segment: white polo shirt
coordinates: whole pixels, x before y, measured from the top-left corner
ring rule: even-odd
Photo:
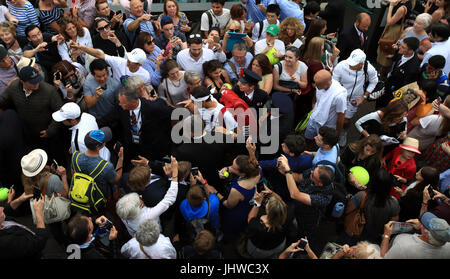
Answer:
[[[257,41],[255,44],[255,55],[259,54],[267,47],[267,43],[266,39],[264,39]],[[273,48],[274,48],[279,51],[282,55],[285,55],[285,46],[284,42],[278,39],[275,39]]]
[[[77,150],[83,153],[87,151],[87,148],[84,142],[85,135],[89,132],[93,130],[99,130],[95,117],[88,113],[82,113],[80,121],[78,124],[68,129],[72,131],[71,141],[72,153],[76,150],[75,140],[77,131],[78,129],[78,133],[77,140],[79,149]],[[103,160],[110,161],[110,152],[105,146],[100,150],[99,155]]]
[[[204,75],[202,67],[203,63],[216,59],[223,63],[226,61],[226,56],[224,52],[217,52],[215,53],[211,50],[207,48],[202,48],[203,52],[201,56],[197,61],[191,57],[189,48],[180,51],[177,55],[177,62],[180,67],[180,69],[185,71],[190,70],[194,71],[200,74],[202,79],[204,78]]]
[[[105,60],[110,66],[112,70],[113,79],[114,79],[120,82],[120,77],[124,76],[126,75],[130,77],[132,76],[136,76],[140,77],[143,81],[145,85],[151,85],[150,73],[141,66],[136,72],[132,73],[127,66],[127,59],[120,57],[105,55]]]

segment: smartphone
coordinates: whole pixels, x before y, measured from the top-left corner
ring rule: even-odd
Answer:
[[[55,159],[53,159],[53,161],[57,168],[58,166],[59,168],[59,165]]]
[[[300,242],[297,248],[304,249],[305,249],[306,245],[308,242],[306,239],[302,238],[301,237]]]
[[[106,90],[107,88],[106,82],[105,84],[101,86],[102,91],[103,90]]]
[[[114,146],[114,152],[118,154],[120,151],[120,147],[121,149],[122,145],[120,141],[117,141],[115,145]]]
[[[10,188],[11,191],[14,187],[14,183]]]
[[[260,193],[265,189],[265,186],[263,181],[261,181],[257,183],[257,192]]]
[[[41,191],[38,187],[34,186],[33,189],[33,199],[38,200],[41,198]]]
[[[168,56],[169,52],[171,48],[171,43],[170,40],[166,46],[164,53],[162,54],[164,58],[165,57]]]
[[[198,174],[199,168],[197,167],[192,167],[191,169],[191,173],[193,176],[197,176]]]
[[[430,184],[428,187],[428,192],[431,200],[432,198],[433,200],[434,194],[435,196],[433,189],[433,188]]]
[[[152,97],[156,97],[157,95],[155,90],[153,88],[150,92],[150,96]]]
[[[152,15],[151,20],[155,21],[156,20],[157,20],[159,16],[157,15]]]
[[[120,10],[118,10],[114,13],[117,15],[122,13],[122,11]]]
[[[55,74],[55,79],[57,80],[61,80],[62,79],[62,75],[60,71],[56,71]]]
[[[219,43],[220,39],[220,37],[218,36],[213,36],[213,39],[215,43]]]
[[[45,48],[48,49],[50,49],[48,48],[55,46],[53,47],[57,47],[58,43],[57,41],[53,41],[49,43],[48,42]]]
[[[392,234],[404,233],[409,232],[415,229],[412,223],[402,222],[394,222],[393,225],[393,229]]]
[[[110,231],[113,226],[113,223],[109,220],[107,218],[106,223],[104,226],[104,227],[106,230]]]
[[[171,162],[171,157],[167,155],[168,156],[164,156],[162,159],[163,162],[166,163],[170,164]]]

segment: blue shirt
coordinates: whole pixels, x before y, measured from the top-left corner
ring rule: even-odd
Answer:
[[[232,57],[229,61],[235,65],[236,67],[236,71],[239,75],[241,67],[242,68],[247,68],[253,58],[253,55],[249,52],[246,53],[245,61],[245,65],[238,65],[235,61],[234,57]],[[226,62],[223,68],[226,70],[230,80],[231,81],[238,78],[236,75],[236,74],[228,63],[229,62]]]
[[[125,33],[128,37],[130,41],[131,42],[135,41],[136,32],[137,28],[132,32],[128,31],[128,25],[132,22],[136,20],[137,18],[130,14],[130,16],[125,20],[123,24],[125,32]],[[145,32],[151,34],[154,39],[156,37],[155,32],[152,24],[151,21],[143,21],[145,22],[140,22],[140,32]],[[130,47],[135,48],[135,42],[133,46]]]
[[[156,70],[156,62],[155,64],[158,55],[162,53],[162,50],[156,45],[155,44],[155,48],[152,54],[147,54],[147,58],[145,62],[142,65],[143,68],[149,72],[151,80],[151,84],[155,87],[156,87],[160,84],[161,80],[161,75],[160,70]]]
[[[440,174],[440,192],[443,193],[450,187],[450,169],[447,169],[446,171]]]
[[[333,147],[331,150],[327,151],[322,150],[322,148],[319,148],[313,160],[313,165],[315,165],[319,162],[324,160],[332,162],[332,163],[336,164],[338,155],[337,152],[337,148],[338,147],[334,146]],[[325,165],[329,167],[333,170],[333,173],[335,171],[334,167],[330,165]]]
[[[206,217],[208,204],[205,200],[201,206],[197,208],[193,208],[186,199],[181,202],[180,206],[180,210],[185,220],[188,221],[201,218]],[[219,200],[216,194],[209,194],[209,219],[211,223],[214,227],[219,228],[219,219],[218,215],[219,207]]]
[[[87,111],[97,119],[99,119],[106,115],[114,106],[115,101],[118,97],[118,93],[120,88],[121,88],[121,84],[115,79],[110,76],[106,83],[106,88],[103,93],[97,101],[97,103]],[[86,79],[83,86],[83,92],[84,96],[91,96],[95,95],[97,86],[100,86],[91,74],[89,74]]]
[[[247,0],[246,3],[247,16],[255,23],[263,21],[265,18],[266,20],[266,14],[261,11],[256,4],[256,1],[254,0]],[[261,0],[261,4],[262,4],[266,7],[269,5],[270,1],[271,0]]]
[[[308,155],[301,154],[301,155],[296,157],[292,157],[286,154],[284,154],[288,160],[289,165],[291,169],[295,172],[300,172],[311,168],[313,164],[312,163],[312,157]],[[258,162],[262,169],[264,170],[277,169],[277,164],[278,158],[274,158],[276,159],[270,160],[260,161]]]
[[[284,20],[285,18],[290,17],[294,17],[298,18],[305,28],[305,25],[306,27],[304,20],[304,15],[302,10],[298,4],[292,1],[288,0],[276,0],[276,5],[277,4],[279,5],[280,9],[280,22]],[[274,4],[275,0],[271,0],[269,4]]]

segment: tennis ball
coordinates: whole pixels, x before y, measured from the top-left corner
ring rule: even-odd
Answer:
[[[9,190],[8,188],[0,188],[0,201],[2,201],[7,200],[8,196]]]
[[[232,89],[232,85],[228,83],[225,83],[225,85],[228,89]]]
[[[225,171],[224,170],[223,176],[227,178],[229,177],[229,172]]]
[[[350,171],[355,177],[358,182],[359,183],[363,185],[367,185],[370,179],[370,178],[369,174],[366,169],[360,166],[355,166],[350,169]]]

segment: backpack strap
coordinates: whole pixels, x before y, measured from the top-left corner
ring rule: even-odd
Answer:
[[[165,80],[165,84],[167,99],[173,104],[171,105],[175,105],[169,92],[168,85],[168,76]]]
[[[44,193],[44,195],[48,195],[45,193],[47,193],[47,189],[49,180],[51,176],[50,173],[48,173],[45,178],[44,181],[43,186],[41,192],[42,193]]]
[[[211,30],[213,24],[212,23],[213,20],[212,15],[209,9],[208,11],[207,9],[206,13],[208,18],[209,30]]]
[[[91,177],[95,180],[102,172],[108,163],[107,161],[103,160],[101,160],[96,167],[89,175]]]
[[[233,63],[229,60],[227,60],[227,64],[231,67],[232,71],[236,74],[236,78],[239,79],[239,74],[237,73],[237,69],[234,63]]]
[[[278,66],[278,71],[280,77],[281,75],[283,70],[282,61],[279,61],[276,65]]]
[[[147,254],[143,248],[142,244],[139,244],[140,248],[140,249],[148,259],[153,259],[149,256],[151,255],[148,255],[148,252]]]
[[[257,40],[260,40],[262,33],[263,25],[263,21],[259,21],[261,22],[258,22],[259,28],[259,34]]]
[[[81,172],[81,170],[78,164],[78,158],[81,154],[81,152],[77,151],[75,151],[72,156],[72,168],[73,168],[75,172]]]

